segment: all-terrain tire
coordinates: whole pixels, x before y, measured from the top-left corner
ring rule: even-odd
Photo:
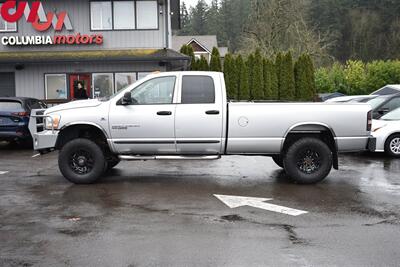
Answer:
[[[285,171],[294,182],[302,184],[313,184],[321,181],[326,178],[332,169],[333,159],[332,151],[330,149],[327,144],[320,140],[315,138],[301,138],[290,146],[285,154],[283,162]]]
[[[277,164],[275,165],[277,165],[282,168],[284,168],[283,160],[281,156],[279,155],[275,155],[277,156],[272,156],[273,161]]]
[[[104,171],[104,167],[106,163],[104,154],[101,148],[95,143],[87,139],[74,139],[63,146],[59,154],[58,165],[59,163],[59,168],[64,177],[71,182],[77,184],[90,184],[96,182],[100,178]]]
[[[400,134],[394,134],[390,136],[389,136],[385,143],[385,153],[390,156],[393,157],[400,158]]]

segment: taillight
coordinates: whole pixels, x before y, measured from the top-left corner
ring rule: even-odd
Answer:
[[[372,111],[369,111],[367,117],[367,131],[371,131],[372,129]]]
[[[12,113],[11,115],[21,117],[28,117],[29,115],[29,113],[27,112],[14,112],[16,113]]]

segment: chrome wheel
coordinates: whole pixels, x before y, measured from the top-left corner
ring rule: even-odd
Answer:
[[[319,170],[319,169],[321,165],[321,158],[318,152],[314,151],[310,149],[307,149],[307,150],[300,154],[298,158],[297,164],[297,168],[302,172],[306,174],[310,174],[314,173]]]
[[[398,137],[393,139],[392,139],[390,143],[390,149],[393,154],[400,155],[400,138]]]

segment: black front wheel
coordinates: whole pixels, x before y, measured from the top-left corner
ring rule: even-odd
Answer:
[[[60,170],[64,177],[71,182],[77,184],[90,184],[96,182],[100,178],[104,171],[104,167],[106,163],[103,151],[97,144],[87,139],[76,139],[67,143],[60,151],[58,161]]]
[[[290,146],[284,158],[283,162],[286,173],[296,182],[302,184],[313,184],[321,181],[326,178],[332,169],[333,157],[332,152],[326,143],[316,138],[301,138]]]

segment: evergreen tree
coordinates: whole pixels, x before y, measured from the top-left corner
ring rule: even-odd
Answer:
[[[248,80],[249,92],[250,98],[247,100],[254,100],[253,94],[254,86],[254,77],[253,79],[254,73],[254,69],[255,59],[253,54],[250,54],[248,57],[246,63],[245,61],[248,71]]]
[[[264,87],[264,98],[267,99],[272,99],[272,75],[274,71],[272,62],[268,59],[264,58],[263,63],[263,69]]]
[[[241,55],[239,55],[236,60],[236,64],[239,78],[238,83],[238,95],[237,99],[240,100],[249,100],[250,98],[249,85],[248,69]]]
[[[279,52],[276,57],[275,64],[275,70],[277,78],[277,98],[275,99],[280,100],[281,98],[281,91],[283,90],[284,84],[284,80],[283,61],[283,54],[280,52]]]
[[[213,71],[220,72],[222,71],[222,67],[221,62],[219,50],[215,47],[214,47],[212,51],[210,65],[210,70]]]
[[[310,96],[310,100],[314,100],[316,96],[317,92],[316,84],[315,79],[315,70],[313,61],[310,55],[307,54],[306,56],[307,70],[307,76],[309,87]]]
[[[207,25],[207,15],[208,6],[205,0],[199,0],[194,8],[191,9],[191,17],[190,15],[191,20],[191,24],[192,34],[195,35],[206,35],[207,33],[206,25]]]
[[[180,9],[181,21],[181,29],[179,32],[180,35],[189,35],[191,31],[190,17],[186,6],[185,2],[182,2]]]
[[[196,60],[196,56],[195,58],[193,47],[191,45],[187,45],[187,55],[190,56],[191,60],[191,66],[190,70],[195,71],[198,69],[198,60]]]
[[[198,60],[197,66],[197,70],[200,71],[209,71],[209,65],[207,59],[203,56],[201,56],[200,60]]]
[[[183,55],[188,55],[188,46],[186,45],[182,45],[181,50],[180,48],[180,53],[185,54]]]
[[[223,70],[224,74],[226,87],[228,99],[235,99],[236,97],[236,85],[234,81],[233,72],[233,68],[234,64],[233,60],[234,60],[231,54],[227,54],[225,57],[224,62],[224,66]]]
[[[302,101],[307,100],[307,92],[308,88],[307,79],[307,72],[305,58],[303,53],[298,59],[295,64],[294,68],[295,78],[296,91],[295,96],[296,96],[296,100],[300,100]]]
[[[293,60],[291,52],[288,52],[283,56],[282,61],[282,68],[280,72],[280,99],[289,101],[295,99],[295,90],[294,69]]]
[[[254,100],[263,100],[264,98],[264,88],[263,67],[263,58],[259,49],[257,49],[254,55],[254,64],[252,70],[253,71],[252,76],[252,80],[253,80],[252,84],[253,86],[251,90],[252,90],[252,96]]]

